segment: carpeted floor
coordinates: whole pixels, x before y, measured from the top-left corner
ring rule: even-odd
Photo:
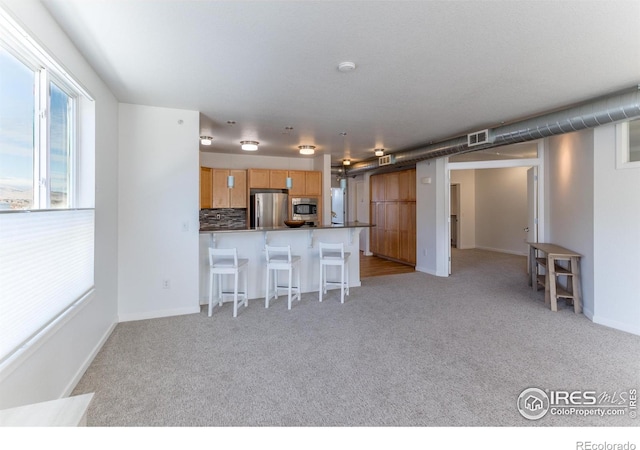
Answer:
[[[638,419],[619,417],[546,416],[534,422],[522,418],[516,408],[517,396],[526,388],[588,390],[611,393],[640,387],[640,337],[600,326],[565,307],[554,313],[544,306],[543,291],[535,292],[527,285],[526,258],[477,250],[455,250],[453,260],[453,275],[447,279],[418,273],[366,278],[342,306],[334,290],[319,304],[316,293],[307,294],[287,312],[285,299],[276,300],[267,311],[262,300],[254,300],[233,319],[229,302],[208,318],[204,307],[200,314],[119,324],[78,385],[73,394],[96,392],[87,417],[90,426],[617,426],[638,425]]]

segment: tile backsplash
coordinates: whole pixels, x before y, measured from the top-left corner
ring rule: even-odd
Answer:
[[[247,224],[247,209],[222,208],[218,209],[200,209],[200,227],[231,229],[246,228]]]

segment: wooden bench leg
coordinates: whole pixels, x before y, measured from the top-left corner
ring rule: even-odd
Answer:
[[[555,261],[553,257],[548,257],[548,261],[546,282],[549,286],[548,294],[550,298],[551,310],[557,313],[557,297],[556,284],[557,282],[555,268]],[[547,291],[545,291],[545,295],[547,295]]]
[[[581,292],[580,285],[580,278],[579,257],[571,257],[571,262],[572,282],[572,290],[574,297],[574,312],[577,314],[582,312]]]

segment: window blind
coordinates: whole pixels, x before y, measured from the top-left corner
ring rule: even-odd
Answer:
[[[94,209],[78,210],[38,211],[0,214],[0,362],[6,359],[48,325],[63,314],[75,302],[94,287]]]

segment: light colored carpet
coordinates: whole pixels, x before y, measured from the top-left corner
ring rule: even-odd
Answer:
[[[627,390],[640,385],[640,337],[600,326],[565,307],[555,314],[544,306],[543,291],[535,292],[527,285],[526,258],[477,250],[455,250],[453,260],[454,273],[449,279],[414,273],[363,279],[363,287],[353,288],[344,305],[339,304],[339,291],[331,291],[321,304],[315,294],[306,294],[287,312],[285,298],[274,301],[267,311],[261,299],[254,300],[233,319],[229,302],[208,318],[204,307],[200,314],[119,324],[78,385],[73,394],[96,392],[87,417],[89,426],[563,426],[637,426],[638,420],[622,417],[547,416],[535,422],[520,417],[515,402],[524,388],[613,391]]]

